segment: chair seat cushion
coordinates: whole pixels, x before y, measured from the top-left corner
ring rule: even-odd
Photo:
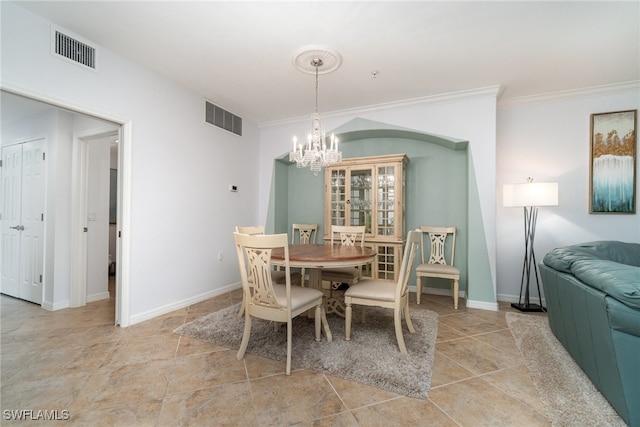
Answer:
[[[349,287],[345,292],[344,296],[347,297],[372,299],[382,301],[394,301],[397,283],[368,279],[363,279],[358,283]]]
[[[286,271],[280,270],[282,271],[271,271],[272,282],[275,284],[286,284]],[[300,285],[301,281],[301,276],[300,272],[291,272],[291,285]]]
[[[359,273],[358,269],[354,268],[344,267],[346,268],[322,269],[322,280],[338,282],[348,282],[359,278]]]
[[[442,264],[433,264],[425,263],[417,266],[416,269],[416,273],[421,274],[430,274],[428,273],[455,275],[460,275],[459,269],[450,265]]]
[[[305,287],[291,287],[291,305],[292,311],[318,300],[322,300],[323,293],[319,290]],[[273,284],[273,287],[276,295],[276,299],[279,304],[286,307],[287,303],[286,296],[286,285]]]

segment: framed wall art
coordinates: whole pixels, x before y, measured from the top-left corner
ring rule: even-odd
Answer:
[[[590,187],[590,213],[609,213],[636,214],[636,165],[637,141],[636,136],[637,110],[629,110],[616,112],[591,114]]]

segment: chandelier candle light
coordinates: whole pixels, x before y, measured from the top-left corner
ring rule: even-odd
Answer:
[[[329,59],[331,67],[328,72],[334,71],[340,64],[340,58],[337,53],[319,48],[312,48],[302,52],[294,58],[294,65],[301,71],[309,73],[309,64],[315,72],[315,110],[310,116],[310,127],[306,144],[298,144],[298,139],[294,135],[292,149],[289,155],[289,161],[296,162],[296,166],[300,168],[309,166],[316,176],[322,168],[342,161],[342,154],[338,149],[339,140],[332,133],[328,147],[323,118],[318,111],[318,81],[319,69],[325,65],[324,59]]]

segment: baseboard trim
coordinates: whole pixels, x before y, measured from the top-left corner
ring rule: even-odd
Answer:
[[[466,307],[491,311],[499,311],[499,306],[497,302],[490,302],[469,300],[469,298],[466,302]]]
[[[109,299],[110,295],[109,291],[105,291],[103,292],[102,292],[90,295],[87,295],[86,300],[87,304],[88,303],[105,299]]]
[[[196,296],[179,301],[174,302],[158,308],[134,315],[130,316],[128,326],[148,320],[189,306],[226,293],[241,287],[241,283],[237,282]]]
[[[497,300],[503,302],[515,303],[519,303],[519,295],[503,294],[498,294],[497,296]],[[537,297],[530,297],[530,302],[536,304],[541,305],[546,307],[546,302],[544,298],[542,298],[542,302],[539,297],[535,296]]]
[[[47,310],[50,311],[55,311],[63,309],[70,308],[70,302],[71,301],[68,300],[56,303],[55,303],[48,301],[44,301],[41,306],[42,308]]]

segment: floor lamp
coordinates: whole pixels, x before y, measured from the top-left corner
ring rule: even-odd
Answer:
[[[538,206],[558,206],[558,183],[533,183],[533,178],[528,178],[528,183],[503,185],[503,206],[508,207],[524,207],[524,226],[525,248],[519,302],[510,304],[512,307],[524,312],[538,312],[545,311],[544,306],[530,303],[530,286],[532,285],[531,276],[534,275],[540,302],[542,304],[542,295],[540,290],[539,275],[534,249],[534,244]]]

